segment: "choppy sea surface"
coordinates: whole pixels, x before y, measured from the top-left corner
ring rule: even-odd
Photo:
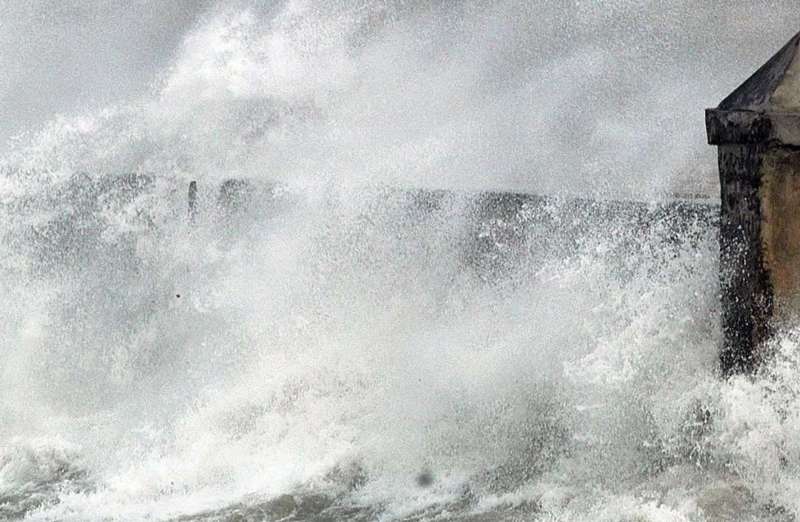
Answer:
[[[0,164],[0,519],[43,521],[301,521],[791,521],[800,514],[800,330],[781,331],[769,346],[771,357],[756,375],[722,380],[718,371],[719,327],[717,207],[713,200],[631,197],[624,182],[641,174],[611,172],[611,159],[575,153],[568,123],[582,115],[560,90],[575,69],[601,88],[603,55],[590,52],[561,57],[556,68],[515,62],[540,41],[532,36],[516,45],[501,38],[504,15],[466,6],[454,15],[445,7],[412,8],[291,1],[264,8],[242,2],[210,11],[185,36],[176,56],[145,96],[62,115],[12,141]],[[562,172],[586,168],[611,180],[602,197],[554,195],[567,178],[522,167],[549,161]],[[544,196],[489,192],[493,181],[511,175],[540,181]],[[627,135],[624,127],[599,125],[579,133],[587,143]],[[528,105],[538,114],[570,117],[553,126],[512,109]],[[618,150],[637,156],[654,153],[651,142]],[[505,62],[482,55],[505,41]],[[674,167],[674,157],[659,156],[658,173]],[[431,190],[451,183],[463,175],[463,190]],[[431,38],[448,53],[430,53]],[[198,190],[189,210],[189,182]],[[487,66],[507,62],[510,72]]]

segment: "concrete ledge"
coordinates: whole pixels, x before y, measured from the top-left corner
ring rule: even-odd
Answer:
[[[792,147],[800,147],[800,113],[759,112],[743,110],[732,110],[706,109],[706,125],[709,144],[714,145],[747,144],[767,143]]]

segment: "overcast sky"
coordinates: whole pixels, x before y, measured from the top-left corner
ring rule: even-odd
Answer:
[[[13,134],[35,128],[57,113],[67,113],[114,102],[146,91],[161,68],[168,65],[183,37],[209,2],[202,0],[50,0],[0,0],[0,140],[4,141]]]
[[[556,161],[564,184],[592,175],[603,176],[611,183],[633,184],[637,176],[663,176],[665,172],[679,172],[670,184],[681,185],[689,177],[699,188],[713,192],[713,150],[704,144],[703,109],[716,104],[784,44],[800,27],[800,3],[793,1],[586,1],[408,2],[323,0],[312,4],[315,17],[360,16],[363,28],[347,35],[348,45],[362,54],[343,65],[352,69],[346,76],[322,69],[329,62],[311,61],[297,85],[318,82],[317,88],[344,87],[360,105],[381,111],[396,132],[398,117],[409,113],[409,107],[387,107],[379,98],[399,84],[396,93],[426,108],[415,123],[423,125],[422,116],[447,118],[461,103],[472,116],[454,116],[449,136],[461,140],[476,125],[492,129],[491,136],[465,150],[464,172],[471,164],[495,170],[508,158],[507,177],[497,176],[495,185],[524,189],[531,178],[520,165],[544,169]],[[34,131],[56,116],[85,112],[151,95],[158,81],[193,63],[207,63],[196,56],[214,53],[212,38],[197,38],[216,13],[246,9],[257,14],[257,26],[269,31],[271,16],[282,11],[302,12],[310,4],[301,0],[215,2],[211,0],[43,1],[0,0],[0,140],[2,153],[10,136]],[[350,135],[348,147],[378,148],[377,140],[399,139],[387,126],[372,129],[361,143]],[[492,182],[474,174],[441,178],[446,185],[492,186]],[[393,75],[415,77],[413,83],[376,81]],[[315,24],[315,30],[336,32],[338,24]],[[517,130],[535,119],[537,124],[524,132]],[[252,61],[260,58],[261,49],[246,56]],[[430,106],[429,98],[448,100]],[[318,78],[325,74],[332,78],[327,84]],[[342,123],[343,113],[330,110]],[[420,71],[429,71],[430,82]]]

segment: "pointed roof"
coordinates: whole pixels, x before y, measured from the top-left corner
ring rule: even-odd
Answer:
[[[779,112],[800,111],[800,54],[797,49],[800,42],[800,33],[798,33],[776,54],[737,89],[720,103],[718,110],[743,110],[763,112]]]
[[[709,144],[776,142],[791,145],[800,145],[800,33],[798,33],[776,54],[730,95],[724,99],[716,109],[709,109],[705,112]]]

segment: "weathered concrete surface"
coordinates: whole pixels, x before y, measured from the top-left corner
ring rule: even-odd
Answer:
[[[770,281],[774,296],[777,319],[795,321],[800,313],[800,211],[800,150],[776,149],[765,155],[761,169],[760,205],[762,209],[762,244],[765,266],[769,269]]]
[[[720,275],[724,340],[720,358],[722,370],[726,375],[755,369],[764,356],[764,342],[775,330],[800,317],[800,212],[800,132],[800,32],[772,58],[716,108],[705,111],[709,143],[718,146],[721,194],[720,241]]]
[[[773,309],[772,293],[769,275],[766,270],[761,242],[762,208],[760,201],[760,182],[759,173],[761,168],[763,147],[756,145],[726,145],[719,148],[719,167],[721,175],[720,258],[720,284],[724,341],[720,356],[721,367],[726,374],[750,370],[756,366],[760,356],[758,348],[770,333],[770,319]]]

